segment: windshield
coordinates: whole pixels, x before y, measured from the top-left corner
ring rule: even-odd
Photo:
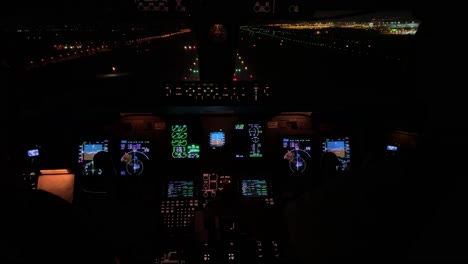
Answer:
[[[279,21],[262,23],[252,22],[242,27],[239,49],[239,55],[236,70],[240,72],[251,68],[249,74],[241,75],[243,80],[252,77],[261,80],[308,80],[331,74],[352,72],[357,73],[372,74],[377,72],[389,72],[389,77],[404,70],[411,55],[412,43],[419,24],[406,12],[369,13],[369,14],[333,19],[325,19],[329,16],[333,16],[332,12],[326,12],[317,14],[318,21]]]
[[[307,80],[326,77],[338,73],[350,76],[354,74],[365,75],[382,75],[386,78],[392,78],[401,74],[411,74],[411,69],[406,68],[411,57],[412,43],[420,23],[412,17],[410,12],[397,12],[349,13],[327,11],[315,13],[313,19],[305,21],[261,20],[251,20],[243,22],[237,35],[237,51],[235,65],[233,72],[233,81]],[[196,33],[189,17],[165,20],[111,21],[96,23],[30,23],[2,22],[2,42],[1,66],[3,70],[27,75],[54,76],[58,75],[74,79],[112,78],[138,74],[151,77],[161,81],[200,81],[200,71]],[[223,31],[222,27],[213,30]]]

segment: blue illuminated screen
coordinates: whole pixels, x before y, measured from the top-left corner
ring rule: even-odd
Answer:
[[[225,144],[225,132],[221,130],[219,131],[210,132],[210,139],[209,143],[210,147],[214,149],[223,147]]]
[[[94,163],[93,160],[95,155],[102,151],[108,152],[108,140],[102,140],[100,141],[83,141],[79,146],[79,151],[78,162],[81,166],[83,175],[99,175],[103,172],[94,167]]]
[[[29,157],[34,157],[39,156],[39,149],[30,149],[32,150],[28,150],[27,153]]]

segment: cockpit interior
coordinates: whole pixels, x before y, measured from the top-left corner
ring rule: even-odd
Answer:
[[[434,49],[438,18],[427,5],[414,1],[318,0],[157,0],[83,1],[65,0],[27,3],[23,6],[4,6],[0,26],[2,36],[0,77],[6,84],[2,104],[7,134],[2,143],[6,192],[5,257],[6,263],[175,263],[179,264],[204,263],[338,263],[346,261],[383,262],[435,260],[467,260],[467,254],[454,234],[466,232],[464,218],[457,213],[463,204],[463,181],[451,178],[451,168],[442,168],[446,158],[438,154],[451,145],[434,122],[445,110],[435,109],[433,91],[421,89],[437,82],[444,67],[429,58],[440,57],[443,51]],[[439,170],[444,171],[451,180],[441,180]],[[454,142],[465,136],[450,135]]]

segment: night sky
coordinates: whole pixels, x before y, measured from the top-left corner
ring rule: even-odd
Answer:
[[[134,0],[100,0],[96,1],[90,0],[55,0],[35,1],[27,0],[25,1],[0,1],[0,22],[7,23],[38,23],[61,22],[82,22],[105,19],[120,19],[135,13]]]
[[[47,0],[39,1],[25,0],[21,1],[13,0],[0,1],[0,24],[20,24],[25,23],[29,24],[34,23],[73,23],[77,22],[86,23],[90,23],[104,21],[120,21],[131,20],[138,15],[134,0]],[[313,3],[318,6],[322,7],[319,3],[324,3],[327,5],[335,5],[339,8],[331,10],[354,10],[350,7],[358,7],[360,2],[363,6],[371,7],[375,7],[376,5],[388,7],[398,7],[402,5],[406,6],[410,6],[411,0],[376,1],[374,0],[317,0],[313,2],[306,0],[276,0],[278,6],[278,3],[301,2],[305,4]],[[202,6],[211,1],[218,3],[220,1],[231,1],[229,0],[186,0],[184,1],[195,3],[200,2]],[[255,2],[254,0],[232,0],[236,6],[242,3]],[[370,4],[362,4],[363,3],[372,3]],[[171,2],[176,0],[168,0]]]

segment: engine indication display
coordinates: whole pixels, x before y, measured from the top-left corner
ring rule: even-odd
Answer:
[[[172,153],[172,157],[177,159],[194,158],[200,158],[200,146],[189,141],[189,136],[188,125],[184,124],[171,125],[171,137]]]
[[[283,138],[283,148],[287,151],[283,158],[288,161],[289,165],[289,169],[294,173],[301,173],[305,171],[307,167],[307,163],[311,156],[311,139],[299,139]]]
[[[120,175],[140,175],[144,172],[145,168],[145,164],[148,164],[149,159],[150,147],[150,142],[143,140],[121,140],[120,148],[122,155],[120,159],[121,164],[121,168]]]
[[[235,152],[234,154],[236,158],[261,158],[263,155],[261,150],[263,138],[263,133],[262,126],[257,123],[239,123],[234,125],[234,137],[235,142],[234,146]]]

